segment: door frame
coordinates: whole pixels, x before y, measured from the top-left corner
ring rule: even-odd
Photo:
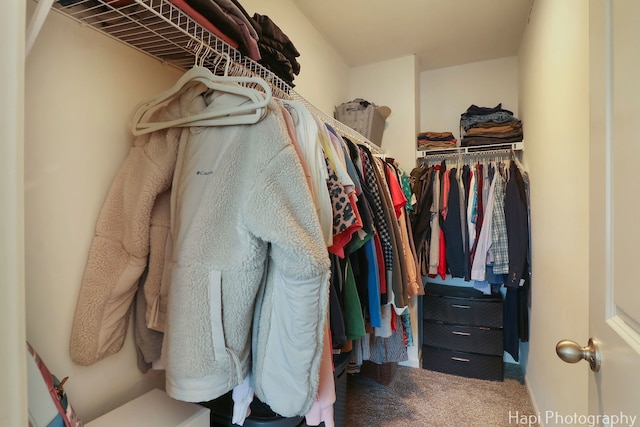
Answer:
[[[3,56],[0,66],[0,135],[0,225],[1,234],[0,239],[0,321],[3,327],[0,356],[0,375],[3,379],[3,389],[7,391],[0,400],[0,417],[5,425],[26,425],[28,417],[26,361],[26,343],[24,248],[24,87],[25,54],[24,49],[26,10],[26,1],[10,1],[3,5],[3,12],[0,16],[0,50]]]

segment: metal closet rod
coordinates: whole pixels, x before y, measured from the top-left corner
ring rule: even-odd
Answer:
[[[488,145],[482,145],[463,147],[446,148],[430,150],[417,150],[417,159],[424,158],[430,159],[430,158],[447,156],[456,157],[462,155],[467,156],[493,154],[501,154],[515,152],[524,150],[524,141],[508,143],[500,143]]]
[[[63,6],[52,0],[39,0],[36,12],[32,18],[28,29],[27,38],[32,45],[50,8],[98,31],[178,69],[185,70],[195,64],[194,44],[205,44],[210,55],[202,61],[202,65],[211,69],[215,74],[219,69],[219,58],[224,57],[230,64],[227,68],[230,75],[237,75],[259,77],[266,81],[272,89],[274,96],[284,99],[293,99],[301,102],[324,122],[330,125],[343,135],[370,148],[375,153],[381,154],[385,152],[359,133],[322,111],[293,90],[290,85],[262,65],[243,55],[236,49],[195,21],[181,9],[168,0],[135,0],[130,4],[118,7],[111,4],[106,0],[81,0],[67,6]]]
[[[461,152],[455,153],[447,153],[427,155],[418,159],[419,164],[432,164],[439,163],[442,161],[463,161],[464,163],[473,162],[482,159],[503,159],[508,158],[518,161],[516,150],[512,149],[492,149],[494,150],[474,151],[466,153]]]
[[[449,160],[452,161],[463,161],[466,163],[470,161],[476,161],[482,159],[507,159],[515,160],[519,168],[525,170],[518,157],[518,153],[522,153],[524,148],[521,142],[513,144],[512,148],[486,149],[486,147],[474,147],[475,151],[467,151],[430,153],[417,159],[419,164],[434,164]],[[460,147],[461,150],[466,147]]]

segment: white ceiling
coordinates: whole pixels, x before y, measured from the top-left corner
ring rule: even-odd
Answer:
[[[419,58],[421,71],[516,55],[534,0],[313,0],[293,0],[302,12],[336,49],[350,66],[361,66],[414,54]]]

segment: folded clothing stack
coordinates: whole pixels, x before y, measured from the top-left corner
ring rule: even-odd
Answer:
[[[259,63],[271,71],[292,87],[294,87],[293,81],[296,75],[300,74],[300,65],[296,58],[301,55],[289,38],[268,16],[255,13],[252,18],[252,23],[258,34],[258,45],[261,58]]]
[[[452,132],[432,132],[428,131],[419,133],[417,139],[419,150],[437,150],[451,148],[455,148],[457,145],[457,139],[453,136]]]
[[[167,0],[186,14],[192,19],[214,35],[245,56],[258,62],[290,86],[294,88],[293,79],[300,73],[301,67],[297,59],[301,55],[287,35],[267,16],[256,13],[251,17],[237,0]],[[108,21],[114,23],[115,19],[125,16],[118,11],[113,11],[112,8],[125,8],[125,13],[143,13],[144,9],[134,0],[102,0],[103,3],[93,0],[55,0],[62,6],[66,7],[80,4],[84,7],[92,10],[98,7],[103,8],[105,14],[111,12],[118,15]]]
[[[479,107],[475,105],[471,105],[465,113],[461,114],[460,126],[461,128],[461,147],[484,145],[518,142],[523,140],[523,130],[521,120],[515,117],[511,111],[502,108],[501,103],[494,107]]]
[[[172,0],[170,1],[187,12],[189,8],[201,15],[214,26],[231,39],[236,42],[241,53],[255,60],[260,60],[260,52],[258,46],[258,34],[249,15],[243,7],[239,4],[237,0]],[[184,3],[190,7],[184,8]]]

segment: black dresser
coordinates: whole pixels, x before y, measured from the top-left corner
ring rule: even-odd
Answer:
[[[467,377],[498,381],[503,381],[503,302],[501,294],[485,295],[474,288],[426,283],[422,306],[423,323],[422,328],[422,368]]]

